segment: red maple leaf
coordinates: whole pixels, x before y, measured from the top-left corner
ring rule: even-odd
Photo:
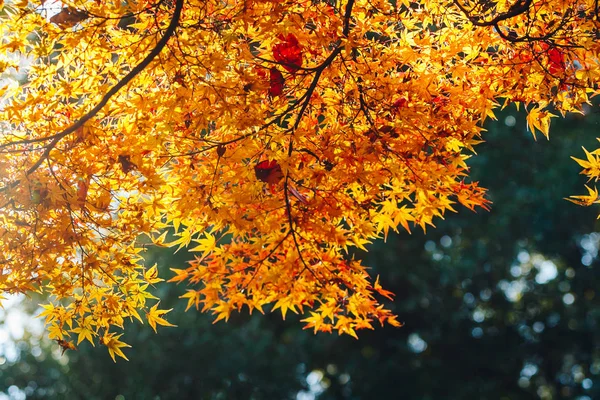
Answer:
[[[286,36],[282,35],[277,36],[283,41],[273,47],[273,56],[276,61],[282,64],[282,65],[288,72],[293,73],[299,70],[302,65],[302,48],[294,35],[290,33]]]
[[[400,108],[407,107],[408,105],[408,100],[405,98],[403,97],[398,99],[393,103],[394,108],[395,107]]]
[[[554,47],[549,49],[547,53],[549,61],[548,71],[552,74],[562,73],[566,70],[565,59],[564,54],[558,48]]]
[[[274,184],[280,181],[283,177],[281,166],[274,160],[266,160],[257,164],[254,168],[255,174],[258,180],[270,184]]]
[[[285,80],[282,73],[273,66],[270,70],[270,81],[269,94],[273,96],[280,96],[283,92]]]

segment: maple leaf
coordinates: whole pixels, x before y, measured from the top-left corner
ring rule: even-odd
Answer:
[[[319,331],[332,333],[333,325],[325,322],[324,317],[321,313],[311,312],[310,311],[311,316],[300,321],[307,323],[303,329],[308,329],[313,328],[315,334]]]
[[[121,349],[123,348],[132,347],[129,345],[119,340],[122,334],[117,335],[114,333],[107,333],[101,338],[101,342],[108,348],[109,354],[114,362],[116,362],[115,355],[120,357],[128,361],[128,359],[125,355]]]
[[[118,161],[124,173],[127,174],[132,170],[136,168],[136,166],[131,160],[131,159],[130,155],[125,155],[122,154],[118,155]]]
[[[189,273],[187,270],[171,268],[171,272],[172,271],[177,275],[170,279],[169,278],[169,282],[180,282],[185,280],[189,278]]]
[[[593,204],[598,203],[598,192],[597,188],[592,188],[585,186],[588,191],[588,195],[571,196],[565,200],[567,200],[581,206],[589,206]]]
[[[283,174],[280,165],[276,161],[272,160],[265,160],[255,165],[254,169],[256,178],[263,182],[267,183],[274,184],[278,182],[283,178]]]
[[[393,102],[393,107],[400,109],[401,108],[407,107],[409,103],[407,99],[403,97],[402,97]]]
[[[273,66],[269,71],[269,80],[270,84],[269,89],[269,94],[273,96],[280,96],[283,92],[285,81],[282,73]]]
[[[220,302],[220,304],[216,305],[213,309],[213,313],[217,315],[213,323],[215,323],[223,319],[227,322],[229,318],[233,309],[233,306],[227,302]]]
[[[88,340],[94,346],[93,336],[95,336],[95,332],[92,329],[90,325],[90,319],[91,318],[87,317],[80,326],[70,331],[78,335],[77,344],[78,345],[84,340]]]
[[[285,320],[288,309],[295,313],[298,313],[296,309],[292,299],[288,298],[282,298],[277,301],[273,308],[273,311],[277,310],[275,309],[280,309],[282,316],[283,319]]]
[[[89,180],[86,181],[85,179],[81,178],[77,180],[77,202],[81,208],[85,205],[85,204],[87,196],[89,184]]]
[[[302,194],[295,188],[291,186],[288,186],[288,191],[289,189],[290,194],[300,201],[302,203],[306,205],[308,204],[308,200],[307,197]]]
[[[204,238],[198,239],[191,239],[199,245],[189,249],[190,252],[202,252],[202,255],[205,256],[214,250],[216,246],[216,238],[210,232],[204,232]]]
[[[548,57],[549,65],[548,69],[551,74],[560,74],[565,72],[566,66],[565,61],[565,57],[562,51],[555,47],[551,47],[547,52]]]
[[[600,157],[596,151],[592,152],[588,152],[584,147],[583,149],[586,155],[586,160],[579,159],[574,157],[570,157],[574,160],[583,168],[582,174],[588,175],[590,181],[593,179],[597,180],[600,176]]]
[[[389,299],[389,300],[393,300],[394,293],[393,293],[382,288],[380,284],[379,283],[379,277],[378,275],[373,286],[374,290],[375,290],[381,295]]]
[[[54,321],[57,317],[57,311],[56,307],[52,304],[41,304],[40,306],[45,310],[43,311],[37,315],[37,318],[46,317],[45,322],[47,324],[49,324]]]
[[[51,339],[58,340],[62,340],[67,336],[63,329],[63,327],[57,323],[51,323],[48,328],[48,337]]]
[[[74,26],[83,21],[89,17],[88,13],[82,10],[79,10],[72,7],[64,7],[61,11],[50,18],[50,22],[54,23],[58,25],[63,28],[69,28]]]
[[[179,297],[182,298],[187,298],[188,300],[186,307],[186,312],[193,304],[197,310],[199,308],[199,304],[201,300],[201,293],[195,290],[189,290],[183,295]]]
[[[345,334],[349,335],[358,340],[358,336],[354,328],[354,324],[352,323],[351,319],[344,316],[340,316],[337,321],[334,328],[337,329],[340,335]]]
[[[282,42],[273,46],[273,56],[276,61],[282,64],[282,65],[288,72],[293,73],[297,72],[302,65],[303,60],[302,57],[302,49],[296,37],[291,32],[285,36],[281,33],[278,37]]]
[[[537,129],[547,138],[549,138],[550,119],[557,116],[545,110],[542,110],[538,107],[534,107],[528,112],[527,119],[528,128],[534,137],[536,137],[535,133]]]
[[[158,269],[156,264],[144,272],[144,281],[149,283],[150,284],[158,283],[159,282],[163,281],[163,279],[159,278],[158,275]]]
[[[71,342],[66,340],[58,339],[56,340],[61,349],[61,355],[64,355],[65,351],[70,350],[76,350],[76,349],[75,345]]]
[[[163,310],[158,309],[159,302],[152,306],[151,308],[146,314],[146,318],[149,324],[156,333],[157,331],[156,325],[172,327],[177,326],[170,323],[161,316],[165,315],[173,309]]]

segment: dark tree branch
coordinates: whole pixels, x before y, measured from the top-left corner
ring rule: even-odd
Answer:
[[[500,37],[505,40],[515,43],[522,42],[526,42],[547,41],[551,40],[567,23],[571,14],[571,10],[570,9],[562,16],[561,21],[558,26],[549,32],[542,36],[531,36],[527,34],[521,37],[504,33],[501,28],[498,24],[494,24],[494,28]]]
[[[532,0],[519,0],[511,6],[507,12],[498,15],[490,20],[484,20],[479,16],[471,15],[471,11],[467,10],[460,2],[459,0],[453,0],[454,4],[462,11],[466,18],[474,25],[482,27],[487,27],[494,26],[503,21],[514,17],[522,14],[528,11],[532,3]]]
[[[352,11],[352,9],[354,4],[354,0],[349,0],[346,6],[345,12],[344,19],[343,33],[344,37],[348,37],[350,29],[350,22]]]

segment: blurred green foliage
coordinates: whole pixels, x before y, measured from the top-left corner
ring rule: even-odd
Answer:
[[[168,317],[178,328],[160,328],[156,336],[147,325],[129,324],[123,340],[134,347],[125,351],[131,361],[113,363],[105,348],[85,345],[62,356],[57,345],[27,331],[11,345],[0,329],[0,390],[14,398],[51,399],[362,399],[395,398],[420,400],[461,399],[567,399],[590,400],[600,397],[600,312],[598,251],[600,244],[595,209],[578,207],[562,198],[584,192],[584,178],[578,178],[579,168],[570,156],[582,157],[581,144],[593,150],[600,127],[600,116],[597,107],[589,115],[553,120],[552,139],[535,142],[525,128],[524,116],[514,110],[502,112],[498,122],[488,124],[485,143],[477,147],[478,155],[471,160],[472,177],[488,188],[493,210],[472,213],[464,208],[440,221],[436,229],[397,234],[372,245],[369,253],[359,254],[385,287],[398,295],[391,306],[405,324],[401,329],[383,328],[361,333],[359,339],[303,331],[297,315],[282,321],[278,312],[264,315],[234,315],[228,323],[212,324],[212,316],[184,310],[186,302],[178,299],[186,287],[163,283],[156,288],[163,308],[175,307]],[[168,267],[181,267],[187,255],[150,251],[147,261],[160,263],[163,277],[169,275]],[[9,311],[0,313],[0,319],[7,319]]]

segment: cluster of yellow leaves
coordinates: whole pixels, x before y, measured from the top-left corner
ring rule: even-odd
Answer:
[[[561,113],[578,111],[598,89],[598,11],[593,0],[505,1],[441,0],[392,2],[387,0],[278,0],[66,1],[55,14],[43,4],[5,1],[0,18],[0,67],[14,69],[14,56],[30,59],[25,84],[1,83],[0,116],[0,292],[42,291],[51,297],[43,312],[51,335],[65,349],[84,341],[104,343],[113,359],[127,346],[115,331],[127,319],[143,321],[142,310],[150,326],[169,325],[149,290],[159,279],[155,268],[143,268],[142,251],[149,244],[191,248],[198,255],[187,268],[174,269],[173,282],[188,282],[187,306],[213,312],[218,321],[243,308],[311,314],[304,320],[308,329],[356,335],[356,329],[373,328],[373,322],[398,326],[398,320],[380,301],[392,295],[370,278],[364,265],[348,256],[349,247],[362,247],[398,228],[427,227],[460,204],[472,210],[488,207],[484,189],[468,179],[467,159],[481,140],[483,123],[502,102],[522,104],[529,110],[528,129],[548,136],[552,106]],[[177,238],[167,244],[166,230],[173,229]],[[595,155],[588,169],[597,170]]]
[[[588,176],[588,181],[597,181],[600,177],[600,149],[596,149],[592,153],[583,148],[586,155],[586,160],[570,157],[574,160],[583,168],[581,174]],[[579,205],[586,206],[590,206],[594,204],[600,203],[599,194],[597,189],[595,186],[592,188],[586,185],[588,193],[587,195],[570,196],[567,200]],[[599,214],[598,218],[600,218]]]

